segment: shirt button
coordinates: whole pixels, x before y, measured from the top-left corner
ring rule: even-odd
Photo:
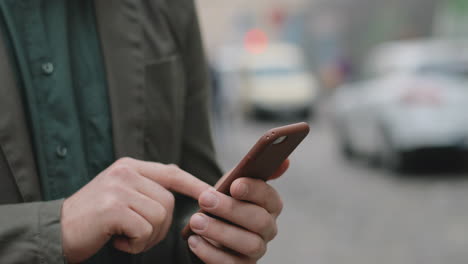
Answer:
[[[54,71],[54,64],[50,62],[49,62],[42,64],[42,70],[45,75],[51,75]]]
[[[66,147],[58,146],[56,149],[56,153],[59,158],[63,158],[62,159],[66,157],[68,153],[68,149]]]

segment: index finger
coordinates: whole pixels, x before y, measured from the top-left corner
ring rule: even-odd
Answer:
[[[124,162],[136,169],[141,175],[156,182],[168,190],[183,194],[197,200],[201,193],[211,187],[210,185],[206,183],[175,165],[165,165],[160,163],[136,160],[134,159],[126,158]]]
[[[268,180],[273,180],[278,178],[282,176],[289,168],[290,164],[290,160],[288,159],[286,159],[281,165],[278,169]]]
[[[261,180],[249,178],[240,178],[233,182],[230,189],[231,194],[233,198],[244,201],[250,202],[259,206],[265,209],[270,213],[276,217],[281,213],[283,207],[283,203],[281,197],[277,191],[271,186],[267,183]]]

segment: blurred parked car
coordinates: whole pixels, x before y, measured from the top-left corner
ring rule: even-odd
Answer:
[[[372,52],[365,68],[368,79],[340,87],[335,96],[336,124],[341,150],[348,157],[359,155],[380,163],[389,168],[396,170],[407,168],[411,164],[412,158],[429,151],[438,150],[453,150],[465,152],[468,148],[468,60],[466,56],[466,43],[456,42],[420,40],[421,41],[391,43],[383,45]]]
[[[313,113],[314,107],[317,102],[318,90],[318,84],[316,79],[311,72],[306,69],[304,59],[304,55],[299,47],[292,44],[280,43],[271,43],[262,50],[255,52],[246,52],[241,60],[241,82],[240,80],[242,102],[246,113],[252,113],[256,115],[299,115],[302,117],[306,117]]]

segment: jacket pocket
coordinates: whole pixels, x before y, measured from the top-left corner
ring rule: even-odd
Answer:
[[[174,55],[169,57],[156,61],[146,66],[145,103],[146,112],[145,129],[145,152],[148,160],[155,160],[165,163],[178,163],[182,141],[182,135],[185,101],[185,77],[181,60],[179,55]]]

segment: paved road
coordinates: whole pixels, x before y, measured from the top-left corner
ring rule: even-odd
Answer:
[[[412,263],[437,264],[446,263],[451,264],[468,263],[468,178],[458,173],[441,173],[430,176],[400,176],[369,168],[361,164],[351,164],[342,160],[337,152],[330,128],[326,121],[322,120],[313,126],[310,136],[292,157],[292,167],[285,177],[273,183],[283,195],[285,209],[279,220],[280,232],[276,240],[270,244],[268,253],[260,263],[277,264],[291,263],[348,264],[408,264]],[[274,127],[279,123],[257,123],[250,121],[237,120],[224,125],[224,132],[231,128],[230,134],[217,132],[219,154],[222,164],[227,168],[234,166],[256,140],[267,129]]]

